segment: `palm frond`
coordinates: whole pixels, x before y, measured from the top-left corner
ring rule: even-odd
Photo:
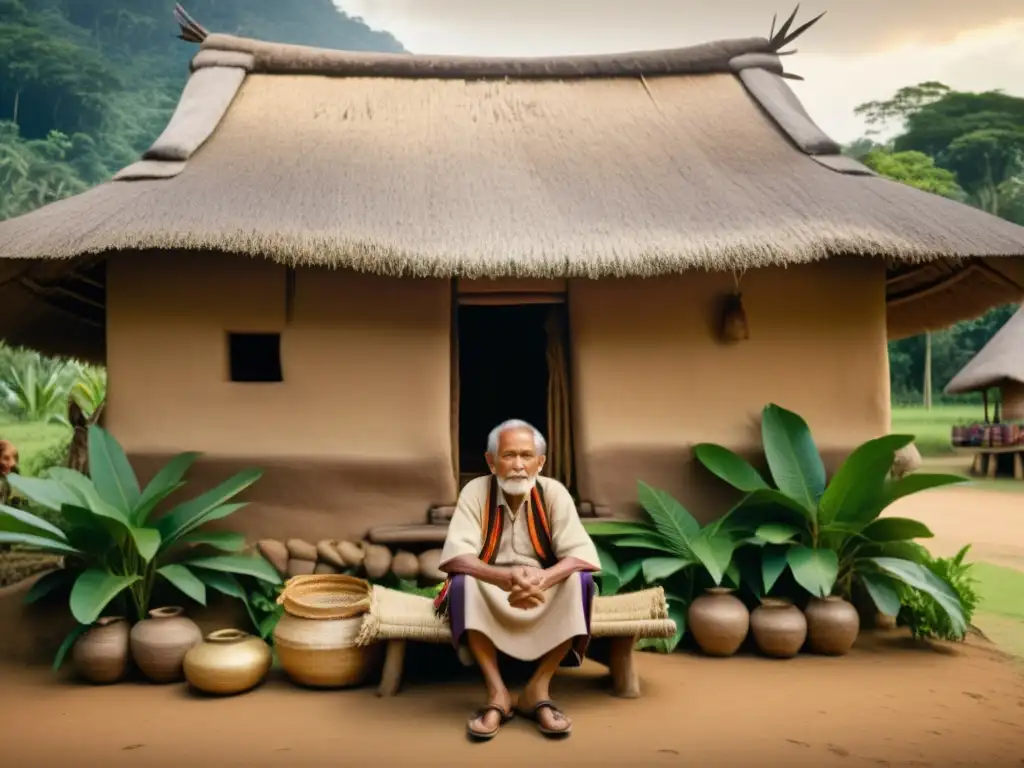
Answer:
[[[187,42],[197,43],[201,43],[205,40],[209,33],[206,29],[191,17],[181,4],[176,4],[174,10],[174,17],[180,28],[180,33],[177,37]]]
[[[776,53],[799,37],[822,18],[826,12],[822,12],[809,21],[802,24],[791,31],[790,30],[800,9],[799,3],[790,15],[776,31],[775,27],[778,15],[773,15],[772,27],[769,37],[769,49]]]

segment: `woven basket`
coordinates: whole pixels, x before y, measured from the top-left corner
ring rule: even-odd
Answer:
[[[286,610],[274,629],[274,645],[281,665],[291,680],[302,685],[321,688],[357,686],[367,678],[380,660],[382,645],[356,647],[356,640],[363,622],[363,615],[369,610],[372,591],[370,584],[364,580],[344,575],[325,574],[296,576],[288,581],[277,602]]]
[[[372,587],[367,581],[355,577],[338,574],[297,575],[287,581],[277,601],[292,616],[305,619],[342,619],[360,616],[368,612],[371,603]]]

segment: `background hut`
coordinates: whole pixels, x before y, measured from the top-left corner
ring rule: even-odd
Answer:
[[[944,390],[948,394],[962,394],[972,392],[987,392],[992,389],[998,389],[1001,406],[1001,420],[1008,422],[1024,422],[1024,307],[1021,307],[993,337],[949,382]]]

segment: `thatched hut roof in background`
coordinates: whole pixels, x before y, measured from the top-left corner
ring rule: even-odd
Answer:
[[[951,380],[945,388],[946,394],[956,394],[977,391],[999,386],[1008,381],[1018,382],[1024,384],[1024,307],[1018,310],[990,340]]]
[[[878,177],[848,157],[814,124],[785,82],[774,42],[761,38],[724,41],[678,50],[586,57],[503,59],[348,53],[209,34],[193,63],[193,72],[169,126],[140,160],[109,182],[0,225],[0,259],[70,259],[117,250],[213,249],[269,258],[286,264],[344,267],[391,275],[583,277],[649,276],[691,269],[731,270],[806,263],[840,254],[886,258],[892,267],[890,330],[895,337],[939,327],[1024,296],[1024,229],[975,209]]]

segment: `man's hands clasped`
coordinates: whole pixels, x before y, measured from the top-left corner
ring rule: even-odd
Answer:
[[[545,603],[545,598],[544,592],[547,588],[545,572],[538,568],[526,566],[517,566],[512,568],[509,577],[510,588],[508,602],[512,607],[526,610]]]

